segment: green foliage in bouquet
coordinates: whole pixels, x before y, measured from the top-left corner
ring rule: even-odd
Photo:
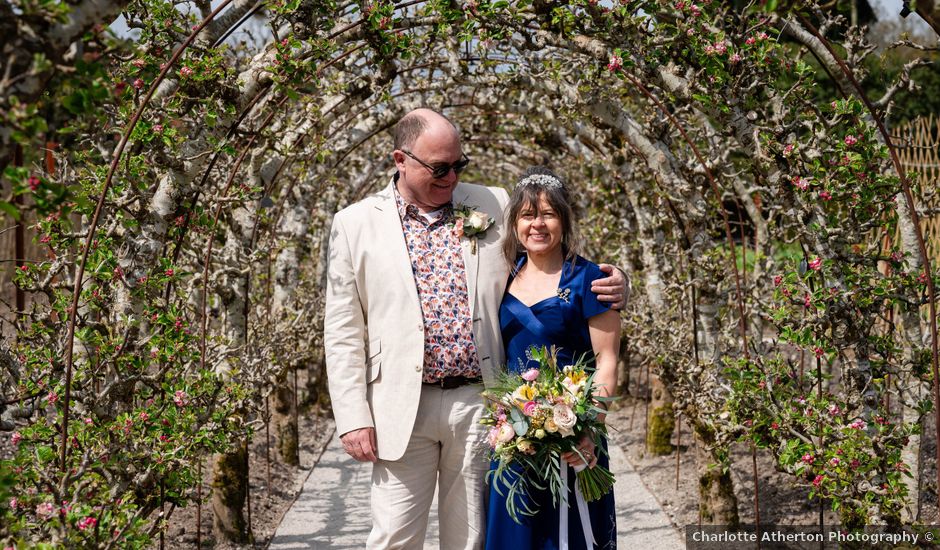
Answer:
[[[598,452],[605,452],[601,444],[606,437],[606,426],[598,417],[606,412],[596,403],[612,399],[598,396],[594,384],[593,358],[583,356],[573,364],[559,368],[556,349],[532,346],[526,355],[539,366],[519,373],[502,372],[496,384],[484,393],[487,403],[487,412],[481,422],[490,427],[487,439],[494,460],[498,461],[498,467],[488,473],[489,480],[506,500],[507,511],[514,521],[521,523],[520,515],[533,516],[539,508],[527,498],[532,489],[550,490],[555,506],[567,502],[567,488],[563,485],[559,463],[561,454],[572,451],[588,462],[578,449],[579,440],[586,435],[594,441]],[[615,478],[607,468],[596,466],[576,472],[578,486],[586,501],[598,500],[612,489]]]

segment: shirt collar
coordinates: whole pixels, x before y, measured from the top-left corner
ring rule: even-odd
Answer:
[[[396,172],[394,179],[394,184],[393,188],[396,204],[400,218],[404,220],[407,216],[427,223],[427,219],[423,216],[417,206],[406,202],[398,191],[397,186],[400,174]],[[441,207],[441,216],[433,223],[444,223],[452,221],[454,216],[453,209],[453,203],[449,202]]]

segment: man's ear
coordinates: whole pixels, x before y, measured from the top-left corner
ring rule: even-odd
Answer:
[[[394,161],[399,172],[403,171],[406,155],[401,151],[396,149],[392,153],[393,162]]]

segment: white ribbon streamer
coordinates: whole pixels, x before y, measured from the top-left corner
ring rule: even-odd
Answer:
[[[560,513],[559,538],[559,550],[569,550],[569,545],[568,540],[569,536],[568,521],[569,514],[568,491],[568,464],[560,457],[559,462],[561,473],[561,480],[564,490],[562,502],[559,508]],[[586,548],[593,549],[595,541],[591,525],[588,508],[587,504],[576,480],[575,481],[575,498],[578,509],[586,545]],[[587,467],[582,464],[578,466],[573,466],[576,474]]]

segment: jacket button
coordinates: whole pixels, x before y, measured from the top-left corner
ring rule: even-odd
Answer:
[[[420,372],[422,371],[422,367],[421,365],[417,365],[415,368],[416,372]]]
[[[419,331],[423,331],[424,329],[424,325],[422,324],[418,324],[417,326],[417,330]]]

